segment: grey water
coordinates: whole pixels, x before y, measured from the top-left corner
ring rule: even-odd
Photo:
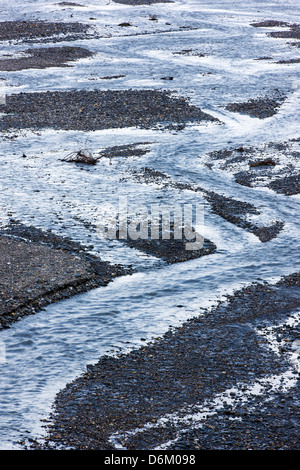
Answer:
[[[50,0],[39,2],[27,0],[10,4],[0,0],[1,21],[20,19],[66,20],[67,15],[79,21],[92,21],[98,35],[88,40],[74,41],[98,53],[93,58],[83,59],[64,70],[58,68],[1,73],[8,93],[74,89],[135,89],[144,88],[169,89],[222,121],[222,125],[213,124],[189,125],[182,131],[145,130],[132,128],[88,132],[43,130],[38,133],[30,130],[17,132],[13,139],[1,139],[0,222],[4,227],[9,221],[9,214],[23,223],[54,232],[90,246],[91,252],[108,261],[137,267],[139,272],[116,279],[108,285],[50,306],[35,315],[24,318],[0,334],[0,449],[20,449],[19,441],[44,435],[43,419],[47,419],[56,393],[104,354],[116,354],[139,346],[210,307],[227,294],[258,279],[274,282],[283,275],[299,270],[299,196],[287,197],[262,188],[252,189],[234,184],[232,177],[220,172],[211,172],[200,159],[210,151],[237,145],[257,145],[299,137],[299,110],[300,82],[298,65],[281,65],[254,61],[253,57],[289,55],[294,58],[298,51],[288,46],[286,40],[271,40],[265,33],[250,26],[251,22],[267,19],[295,22],[300,10],[299,1],[245,2],[200,2],[183,0],[170,4],[130,7],[102,0],[89,2],[87,6],[66,11]],[[202,258],[170,266],[153,257],[144,255],[117,242],[103,239],[87,225],[96,221],[98,208],[109,201],[115,203],[125,194],[130,202],[149,205],[162,199],[165,203],[184,202],[204,202],[204,233],[218,248],[216,253]],[[211,213],[200,195],[136,183],[127,175],[145,166],[164,172],[176,180],[193,183],[222,194],[253,203],[264,215],[264,221],[283,220],[286,225],[278,237],[264,245],[254,236]],[[93,152],[111,145],[121,145],[138,142],[152,142],[149,153],[137,158],[102,159],[93,167],[85,169],[60,161],[63,156],[84,147]],[[274,117],[261,120],[228,112],[224,107],[227,103],[264,95],[277,88],[288,94],[288,100]],[[120,32],[116,24],[129,18],[135,26],[135,31]],[[1,52],[14,54],[24,49],[24,45],[7,43]],[[183,49],[197,49],[204,57],[172,54]],[[109,82],[98,77],[121,74],[125,77]],[[159,20],[154,26],[149,20],[149,14],[156,14]],[[174,80],[161,82],[162,76],[173,76]],[[21,159],[24,151],[28,158]]]

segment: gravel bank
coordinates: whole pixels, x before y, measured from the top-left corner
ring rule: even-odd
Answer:
[[[194,250],[186,250],[186,244],[194,240],[188,240],[183,236],[182,239],[176,240],[177,239],[163,240],[164,239],[156,240],[144,240],[140,239],[136,240],[126,240],[125,242],[127,245],[146,253],[153,255],[165,261],[170,264],[187,261],[214,253],[217,249],[215,244],[209,240],[203,240],[203,245],[200,249]]]
[[[172,187],[181,190],[188,190],[201,193],[205,200],[209,202],[211,211],[231,223],[257,236],[261,242],[268,242],[278,235],[284,227],[284,223],[280,220],[276,221],[270,225],[266,224],[256,224],[248,219],[253,215],[260,215],[259,211],[253,204],[228,197],[210,190],[207,190],[198,186],[174,181],[167,175],[161,172],[146,167],[138,171],[133,172],[133,177],[138,181],[149,184],[154,183],[158,184],[163,187]]]
[[[237,112],[242,114],[246,114],[260,119],[264,119],[272,116],[277,113],[280,106],[286,98],[279,93],[274,97],[260,97],[255,99],[251,99],[246,102],[236,103],[231,103],[226,106],[226,109],[233,112]]]
[[[115,277],[127,273],[119,264],[114,266],[88,254],[87,247],[82,247],[68,239],[63,239],[49,232],[45,233],[33,227],[26,227],[21,224],[12,222],[10,226],[0,231],[0,284],[1,290],[0,295],[1,299],[0,312],[0,330],[7,327],[25,315],[33,314],[49,304],[106,284]]]
[[[291,387],[287,398],[282,395],[281,390],[273,391],[271,384],[264,402],[257,393],[249,394],[250,405],[242,401],[232,387],[242,387],[243,397],[247,396],[247,388],[255,381],[264,383],[269,377],[286,373],[290,366],[286,354],[300,337],[299,328],[282,324],[289,314],[300,307],[300,274],[296,273],[274,284],[256,283],[240,290],[212,310],[189,321],[142,348],[114,357],[105,356],[95,365],[88,365],[86,373],[68,385],[57,396],[49,425],[45,448],[104,449],[153,449],[171,440],[168,448],[181,449],[295,449],[299,448],[299,388]],[[280,354],[276,355],[267,346],[267,339],[256,333],[256,328],[277,323],[281,325],[277,332],[277,343],[280,347]],[[231,389],[232,404],[215,407],[213,398]],[[191,417],[208,404],[207,416],[201,426]],[[295,369],[290,377],[299,381],[299,374]],[[191,419],[184,419],[187,414]]]
[[[5,105],[0,105],[0,112],[5,112],[0,121],[0,130],[32,128],[36,129],[47,128],[70,130],[90,130],[131,127],[133,126],[148,129],[161,124],[179,123],[183,125],[188,122],[219,122],[217,119],[203,112],[198,108],[189,104],[184,98],[171,97],[171,93],[166,91],[146,90],[123,90],[87,91],[74,90],[65,92],[23,93],[7,96]]]
[[[296,39],[296,42],[288,42],[289,45],[294,46],[300,48],[300,25],[295,23],[294,24],[290,24],[286,22],[274,20],[266,20],[261,22],[256,23],[252,23],[251,26],[258,28],[278,28],[278,30],[272,31],[267,33],[268,36],[272,38],[292,39]],[[293,60],[280,61],[276,63],[293,63],[298,61],[300,59],[291,59]]]
[[[27,21],[10,21],[0,22],[0,41],[7,41],[5,40],[23,42],[42,42],[51,40],[51,42],[66,41],[72,41],[84,38],[90,29],[89,25],[73,22],[56,22],[34,21],[29,20]]]
[[[299,376],[296,369],[291,371],[290,382],[298,381],[286,394],[268,382],[270,376],[288,374],[291,369],[289,355],[300,336],[299,330],[284,321],[300,306],[300,276],[297,272],[274,285],[265,283],[252,285],[234,294],[211,311],[206,311],[144,347],[115,357],[103,356],[96,365],[88,365],[86,373],[69,384],[57,395],[45,443],[31,442],[31,449],[42,449],[151,449],[165,445],[170,449],[241,449],[299,449]],[[0,313],[0,330],[23,316],[34,313],[48,304],[107,283],[116,276],[128,273],[121,265],[112,266],[88,255],[85,248],[49,233],[14,223],[0,233],[1,260],[0,264],[2,309]],[[190,105],[186,100],[163,91],[147,90],[73,91],[66,92],[26,93],[8,96],[6,105],[0,106],[0,112],[6,113],[0,120],[1,130],[40,129],[88,130],[133,127],[148,129],[160,127],[181,129],[188,122],[219,122],[215,118]],[[174,188],[202,193],[213,211],[228,221],[256,235],[263,243],[272,239],[284,228],[280,220],[270,226],[259,226],[251,222],[251,216],[261,215],[252,204],[183,183],[173,181],[165,174],[146,168],[140,176],[142,181],[158,182]],[[76,23],[54,23],[27,21],[0,23],[0,41],[36,43],[67,41],[91,37],[89,26]],[[1,61],[2,70],[19,70],[30,67],[41,68],[57,65],[66,66],[67,61],[77,59],[76,54],[90,54],[86,49],[64,48],[27,49],[31,57]],[[227,109],[264,119],[275,114],[286,97],[262,97],[243,103],[230,103]],[[156,255],[169,262],[186,261],[180,254],[189,254],[177,245],[134,242],[132,246]],[[292,174],[270,182],[274,190],[288,195],[292,188],[299,188],[299,176]],[[118,147],[106,148],[107,157],[135,155],[143,155],[144,150]],[[267,337],[256,333],[277,323],[276,336],[277,355],[269,348]],[[126,5],[148,5],[162,2],[158,0],[113,0]],[[267,383],[264,395],[246,393],[252,384],[263,383]],[[225,400],[219,409],[214,402],[214,397],[226,395],[229,389],[231,396],[230,404]],[[299,39],[297,27],[289,27],[282,37]],[[213,253],[216,247],[207,240],[204,251],[196,255]],[[204,410],[206,414],[200,422],[197,413]],[[61,6],[72,6],[74,2],[61,2]],[[250,181],[245,174],[243,182]]]
[[[266,187],[271,189],[278,193],[288,196],[299,194],[300,189],[299,180],[299,171],[300,139],[296,138],[285,142],[269,142],[259,147],[251,146],[243,146],[219,150],[209,153],[207,156],[201,157],[206,166],[213,170],[217,169],[234,176],[236,182],[242,185],[254,188],[262,187]]]
[[[267,28],[272,27],[272,28],[276,27],[280,28],[280,30],[276,31],[272,31],[268,33],[269,38],[270,37],[277,38],[285,38],[300,39],[300,25],[298,24],[290,24],[286,22],[279,21],[273,20],[268,20],[256,23],[252,23],[251,26],[258,28]],[[284,28],[286,27],[289,29],[282,29],[283,27]]]
[[[25,56],[16,58],[10,57],[0,60],[0,71],[15,71],[33,68],[38,69],[42,69],[50,67],[70,67],[69,62],[84,58],[90,57],[94,54],[85,48],[79,47],[61,47],[41,48],[37,49],[33,48],[22,51]]]
[[[143,5],[148,5],[160,3],[173,3],[173,1],[171,0],[113,0],[114,3],[136,6]]]

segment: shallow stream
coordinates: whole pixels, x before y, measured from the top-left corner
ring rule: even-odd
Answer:
[[[273,282],[282,276],[299,270],[299,196],[284,196],[262,188],[254,189],[236,184],[232,176],[208,169],[201,158],[211,151],[244,145],[261,145],[266,142],[280,142],[299,137],[299,107],[300,87],[299,64],[281,65],[254,59],[269,55],[276,59],[299,57],[299,48],[290,46],[286,39],[268,38],[266,29],[251,27],[249,23],[271,19],[295,23],[300,13],[300,1],[243,1],[202,2],[183,0],[174,3],[132,7],[102,0],[85,2],[86,6],[63,8],[53,1],[17,1],[10,5],[0,0],[1,21],[37,19],[88,22],[96,28],[99,37],[71,42],[97,52],[94,57],[80,60],[69,68],[32,69],[15,72],[0,72],[8,93],[79,89],[158,89],[171,90],[220,120],[222,124],[209,123],[187,125],[183,130],[147,130],[131,128],[87,132],[44,130],[38,132],[26,130],[2,136],[0,156],[1,173],[0,220],[4,226],[11,218],[71,238],[91,247],[91,252],[110,262],[134,266],[139,272],[115,280],[108,285],[48,307],[39,313],[23,319],[0,333],[0,445],[2,449],[19,448],[18,441],[43,433],[41,418],[46,420],[56,393],[104,354],[114,354],[141,345],[202,311],[238,288],[260,279]],[[89,224],[97,222],[97,208],[106,203],[117,204],[121,196],[127,196],[129,204],[175,203],[204,203],[204,235],[217,245],[217,253],[191,261],[169,265],[115,241],[102,240]],[[130,177],[132,171],[147,167],[163,172],[177,181],[191,183],[237,199],[250,202],[260,209],[265,221],[282,220],[285,225],[278,237],[264,244],[253,235],[213,214],[201,196],[191,192],[139,183]],[[59,160],[71,152],[86,148],[94,154],[107,147],[148,141],[149,152],[142,156],[123,158],[103,158],[93,167],[78,166]],[[226,104],[272,93],[277,88],[288,96],[275,116],[263,120],[227,111]],[[7,54],[25,50],[24,44],[13,44],[8,41],[1,44]],[[133,27],[125,29],[116,27],[122,21],[132,21]],[[190,49],[199,52],[199,56],[173,53]],[[125,77],[107,80],[100,78],[121,74]],[[149,15],[157,15],[157,21],[149,21]],[[161,80],[168,75],[174,80]],[[70,45],[62,41],[58,45]]]

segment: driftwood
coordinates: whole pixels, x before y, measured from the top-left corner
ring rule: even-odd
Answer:
[[[98,156],[95,157],[89,150],[85,149],[81,149],[77,152],[72,152],[62,159],[60,159],[61,161],[92,165],[96,164],[98,160],[104,157],[110,158],[115,157],[120,157],[141,156],[149,152],[149,149],[140,149],[135,147],[142,145],[151,144],[151,142],[139,142],[137,143],[108,147],[99,152]]]
[[[275,166],[276,164],[277,163],[273,160],[271,159],[263,159],[265,160],[260,160],[249,162],[249,166],[251,167],[264,166]]]
[[[100,157],[97,158],[93,157],[92,153],[90,151],[83,149],[82,149],[77,152],[73,152],[67,155],[65,158],[61,159],[61,161],[65,161],[69,162],[93,165],[97,163],[97,161]]]

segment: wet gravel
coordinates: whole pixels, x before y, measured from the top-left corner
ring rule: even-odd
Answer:
[[[260,119],[264,119],[272,116],[277,113],[279,108],[286,98],[283,94],[276,93],[277,97],[260,97],[248,100],[249,101],[238,103],[232,103],[228,104],[225,108],[230,111],[249,115]]]
[[[113,0],[114,3],[118,3],[120,4],[136,6],[141,5],[148,5],[160,3],[173,3],[173,1],[171,0]]]
[[[268,37],[277,38],[295,39],[300,40],[300,25],[295,23],[294,24],[290,24],[286,22],[273,20],[266,20],[261,22],[256,23],[252,23],[251,26],[258,28],[278,27],[280,29],[277,31],[272,31],[267,33]],[[294,43],[288,43],[299,48],[300,42],[298,41]]]
[[[0,329],[7,328],[13,323],[26,315],[34,314],[50,303],[59,301],[108,283],[117,276],[129,273],[131,270],[120,265],[112,265],[88,254],[88,247],[84,247],[66,238],[61,238],[49,232],[44,232],[34,227],[27,227],[13,220],[10,225],[1,229],[0,234]]]
[[[296,58],[292,59],[280,60],[275,63],[279,64],[293,64],[298,63],[300,62],[300,58]]]
[[[299,450],[299,433],[300,415],[299,410],[300,400],[299,389],[295,388],[289,394],[276,392],[270,402],[266,403],[262,400],[254,399],[252,407],[247,407],[242,403],[236,403],[232,406],[225,407],[215,416],[210,417],[202,427],[185,431],[174,444],[170,446],[169,450],[272,450]]]
[[[215,414],[204,421],[205,427],[195,424],[192,419],[184,421],[184,416],[197,411],[200,406],[210,402],[214,396],[243,383],[246,391],[248,383],[287,371],[291,367],[284,353],[290,342],[300,338],[300,330],[291,326],[281,328],[282,353],[279,357],[267,348],[263,338],[255,333],[255,326],[283,321],[287,314],[300,307],[300,274],[296,273],[274,284],[255,283],[236,292],[212,310],[190,320],[143,347],[126,354],[121,354],[114,357],[103,356],[96,365],[88,365],[86,373],[65,387],[56,398],[45,441],[35,444],[34,448],[112,449],[116,448],[131,449],[153,449],[169,440],[177,439],[174,449],[185,449],[294,449],[299,447],[299,407],[299,388],[293,387],[287,397],[279,391],[270,390],[264,402],[254,394],[250,398],[253,402],[253,408],[235,398],[232,391],[233,405],[224,404],[219,413],[211,401],[211,409]],[[177,418],[168,417],[170,413],[175,413]],[[298,372],[294,371],[294,377],[299,377]]]
[[[280,31],[273,31],[269,33],[269,36],[275,38],[300,39],[300,25],[298,24],[291,24],[293,25],[289,25],[289,29],[288,30]]]
[[[251,23],[251,26],[258,28],[261,27],[265,28],[266,27],[277,27],[288,26],[290,25],[286,22],[275,20],[264,20],[264,21],[253,23]]]
[[[195,192],[199,192],[210,205],[210,210],[227,221],[257,236],[261,242],[268,242],[277,236],[284,227],[284,223],[280,220],[276,221],[270,225],[266,223],[255,224],[249,220],[249,216],[254,215],[259,215],[260,211],[252,204],[245,201],[236,200],[236,199],[219,194],[211,190],[207,190],[198,186],[173,180],[167,175],[159,171],[147,167],[132,172],[133,177],[138,181],[150,184],[155,183],[160,185],[160,187],[173,188],[180,190],[189,190]]]
[[[150,150],[149,146],[152,142],[136,142],[138,143],[123,145],[119,145],[105,148],[104,150],[100,151],[98,157],[103,158],[127,157],[138,157],[147,154]]]
[[[200,157],[205,161],[205,165],[211,169],[217,168],[234,176],[236,183],[250,187],[267,187],[280,194],[284,194],[288,196],[299,194],[300,189],[299,182],[300,167],[299,166],[299,137],[286,142],[269,142],[260,147],[250,146],[243,146],[219,150],[212,152],[207,157]]]
[[[237,292],[211,311],[206,311],[141,348],[115,357],[103,356],[96,365],[88,365],[86,373],[67,386],[57,395],[46,442],[30,442],[33,449],[54,449],[63,447],[78,449],[115,449],[115,445],[130,449],[151,449],[172,439],[168,449],[299,449],[299,387],[290,389],[289,394],[271,391],[264,400],[252,396],[251,408],[233,397],[233,404],[222,408],[207,419],[201,427],[183,419],[187,412],[197,412],[197,407],[236,384],[245,383],[274,374],[283,373],[291,367],[286,355],[292,342],[300,338],[299,330],[291,326],[282,327],[280,331],[281,356],[274,355],[254,330],[257,325],[279,322],[300,306],[300,275],[296,273],[275,284],[258,283]],[[87,249],[68,239],[11,221],[11,225],[0,230],[1,258],[0,262],[1,294],[0,329],[6,328],[24,315],[33,314],[48,304],[107,283],[115,277],[130,272],[119,265],[113,266],[87,254]],[[6,113],[0,120],[0,130],[41,129],[91,130],[134,126],[146,129],[160,127],[182,129],[187,122],[219,122],[181,97],[174,98],[167,92],[154,90],[88,91],[73,90],[66,92],[29,93],[7,96],[6,105],[0,105],[0,112]],[[167,175],[146,167],[136,178],[149,183],[158,182],[177,189],[201,192],[213,211],[228,221],[253,233],[263,242],[271,240],[283,229],[283,223],[279,221],[270,226],[258,226],[247,220],[248,216],[260,214],[252,204],[184,183],[172,181]],[[91,26],[78,23],[53,23],[38,21],[8,21],[0,23],[0,41],[44,43],[75,40],[89,37]],[[69,66],[67,62],[91,56],[91,51],[78,47],[51,48],[23,50],[31,57],[0,59],[0,70],[8,71],[57,66]],[[183,248],[184,241],[173,240],[161,241],[128,241],[137,249],[157,256],[169,263],[180,262],[215,252],[217,247],[207,239],[202,250],[190,253]],[[262,119],[274,115],[286,97],[279,92],[273,95],[226,105],[228,110],[247,114]],[[280,193],[291,195],[299,193],[299,175],[292,173],[269,181],[269,187]],[[299,26],[274,20],[251,25],[257,27],[288,27],[283,31],[271,31],[270,37],[299,39]],[[103,150],[99,157],[142,156],[146,151],[135,146],[118,146]],[[113,0],[126,5],[144,5],[170,2],[158,0]],[[236,174],[237,182],[251,186],[256,182],[248,172]],[[245,151],[224,150],[226,159],[245,158]],[[170,419],[165,426],[159,419],[169,413],[177,413],[182,422]],[[204,56],[201,52],[183,50],[179,54]],[[279,63],[297,63],[298,59],[282,59]],[[62,7],[75,6],[74,2],[59,2]],[[276,170],[276,164],[266,171]]]
[[[60,41],[73,41],[73,40],[85,38],[91,26],[85,24],[74,22],[52,22],[23,20],[25,21],[8,21],[0,22],[0,41],[4,41],[8,40],[11,42],[31,42],[33,41],[37,43],[46,40],[51,40],[51,42]]]
[[[69,62],[84,58],[90,57],[95,54],[85,48],[66,46],[64,47],[34,48],[27,49],[21,52],[25,56],[16,58],[10,57],[0,60],[0,71],[14,71],[28,69],[30,68],[41,69],[52,67],[68,67],[70,66]]]
[[[62,6],[71,7],[73,6],[84,7],[84,5],[73,2],[70,2],[65,1],[57,3],[57,5]]]
[[[37,93],[23,93],[7,96],[5,105],[0,105],[0,112],[5,112],[0,121],[0,130],[32,128],[36,129],[47,128],[70,130],[92,130],[113,128],[136,127],[148,129],[161,124],[168,125],[174,122],[184,124],[188,122],[219,122],[217,119],[203,112],[197,107],[189,104],[186,99],[179,97],[173,97],[169,91],[143,90],[114,90],[96,91],[75,90],[66,92],[56,91]]]
[[[295,195],[300,193],[300,174],[295,175],[287,176],[284,177],[271,182],[269,185],[270,188],[274,190],[278,193],[288,195]]]
[[[244,201],[240,201],[209,191],[207,194],[213,212],[219,215],[229,222],[257,236],[261,242],[267,242],[273,239],[280,233],[284,226],[284,223],[280,220],[276,221],[270,225],[262,223],[256,224],[248,220],[246,217],[252,214],[259,215],[260,211],[251,204]]]
[[[181,240],[174,239],[166,240],[162,239],[156,240],[149,239],[145,240],[142,239],[134,240],[129,239],[123,242],[131,247],[139,250],[143,252],[157,257],[165,261],[169,264],[172,264],[186,261],[197,258],[214,253],[217,249],[216,245],[209,240],[205,240],[201,241],[201,249],[189,250],[186,249],[187,244],[197,239],[189,240],[183,236]]]
[[[93,153],[86,149],[81,149],[77,152],[72,152],[61,159],[61,161],[89,165],[94,165],[100,160],[104,158],[108,158],[110,159],[118,157],[126,158],[133,157],[139,157],[144,155],[150,151],[149,147],[144,147],[151,143],[147,142],[136,142],[138,143],[131,144],[119,145],[105,148],[99,152]]]

